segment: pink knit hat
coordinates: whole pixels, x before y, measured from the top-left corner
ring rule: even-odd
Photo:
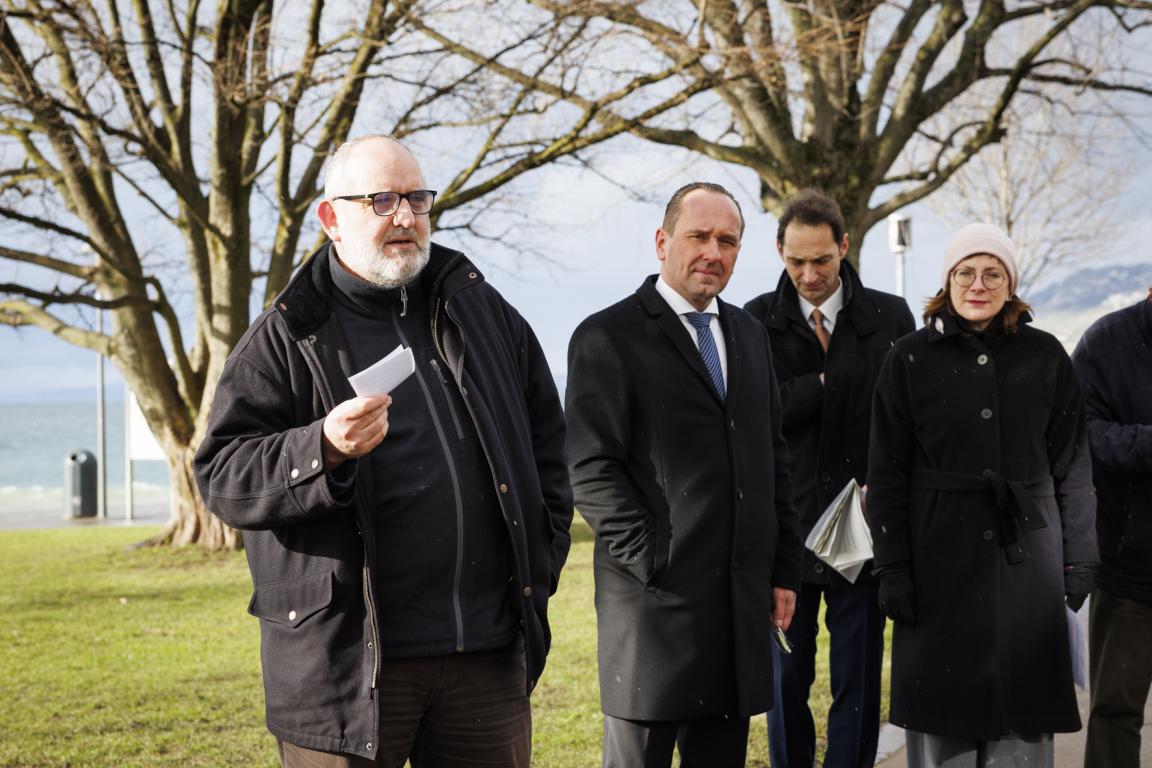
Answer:
[[[983,254],[994,256],[1002,262],[1008,274],[1009,297],[1014,295],[1018,282],[1018,270],[1015,258],[1016,247],[1007,234],[994,225],[983,223],[971,223],[958,230],[953,236],[946,247],[942,280],[943,288],[947,291],[950,274],[957,264],[971,256]]]

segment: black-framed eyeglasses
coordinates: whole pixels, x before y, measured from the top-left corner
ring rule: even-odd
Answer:
[[[407,200],[414,215],[420,215],[427,214],[433,206],[437,191],[433,190],[413,190],[405,193],[390,191],[383,191],[375,193],[337,196],[332,200],[362,201],[365,205],[370,203],[375,214],[381,216],[390,216],[396,213],[402,200]]]
[[[956,285],[966,288],[972,286],[978,276],[985,289],[992,291],[998,289],[1004,284],[1006,277],[1005,273],[995,270],[987,270],[979,273],[975,270],[970,268],[961,268],[953,271],[952,278]]]

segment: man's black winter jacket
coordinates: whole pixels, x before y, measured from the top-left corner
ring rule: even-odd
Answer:
[[[1152,603],[1152,298],[1103,316],[1086,331],[1071,357],[1084,393],[1097,502],[1096,528],[1099,542],[1101,564],[1097,574],[1097,586],[1119,597]]]
[[[268,729],[277,737],[307,748],[372,757],[376,755],[378,643],[380,621],[373,589],[377,557],[372,513],[373,477],[350,460],[333,473],[324,472],[322,449],[322,419],[336,405],[354,395],[346,379],[352,372],[346,341],[331,308],[332,281],[326,244],[301,268],[285,290],[241,338],[225,366],[215,395],[207,433],[196,455],[196,478],[208,508],[230,525],[242,529],[255,590],[248,610],[260,620]],[[566,470],[563,413],[545,357],[530,327],[462,254],[433,244],[431,259],[422,276],[431,309],[429,320],[445,366],[460,391],[487,458],[513,556],[513,578],[524,637],[529,689],[543,670],[550,639],[546,606],[570,547],[571,493]]]

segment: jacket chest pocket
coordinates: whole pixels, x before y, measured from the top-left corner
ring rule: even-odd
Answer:
[[[250,614],[264,620],[295,628],[313,615],[330,605],[332,598],[332,572],[326,571],[283,581],[258,585],[253,594],[248,610]]]

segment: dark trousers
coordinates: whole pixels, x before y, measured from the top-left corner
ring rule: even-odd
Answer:
[[[721,715],[677,721],[649,721],[627,720],[604,715],[603,768],[671,768],[674,747],[679,750],[680,766],[698,766],[702,768],[744,768],[747,749],[748,719]]]
[[[1092,593],[1089,614],[1089,669],[1091,708],[1087,729],[1085,768],[1137,768],[1140,763],[1140,746],[1144,712],[1152,680],[1152,604],[1119,597],[1098,589]]]
[[[787,634],[794,653],[785,656],[774,646],[775,705],[768,713],[769,749],[773,768],[812,768],[815,757],[815,724],[808,702],[810,689],[815,679],[816,639],[819,631],[818,614],[822,596],[826,603],[825,624],[830,634],[829,658],[833,701],[828,717],[828,744],[824,764],[828,768],[870,768],[874,763],[878,744],[884,621],[878,602],[878,587],[874,584],[831,586],[805,583],[800,591],[792,623]]]
[[[522,643],[517,642],[508,648],[482,652],[411,659],[383,660],[379,677],[379,744],[376,760],[311,750],[280,741],[280,755],[283,768],[356,768],[369,767],[402,768],[408,759],[414,768],[463,768],[486,766],[505,768],[529,768],[531,752],[531,711],[526,686],[526,671]]]

